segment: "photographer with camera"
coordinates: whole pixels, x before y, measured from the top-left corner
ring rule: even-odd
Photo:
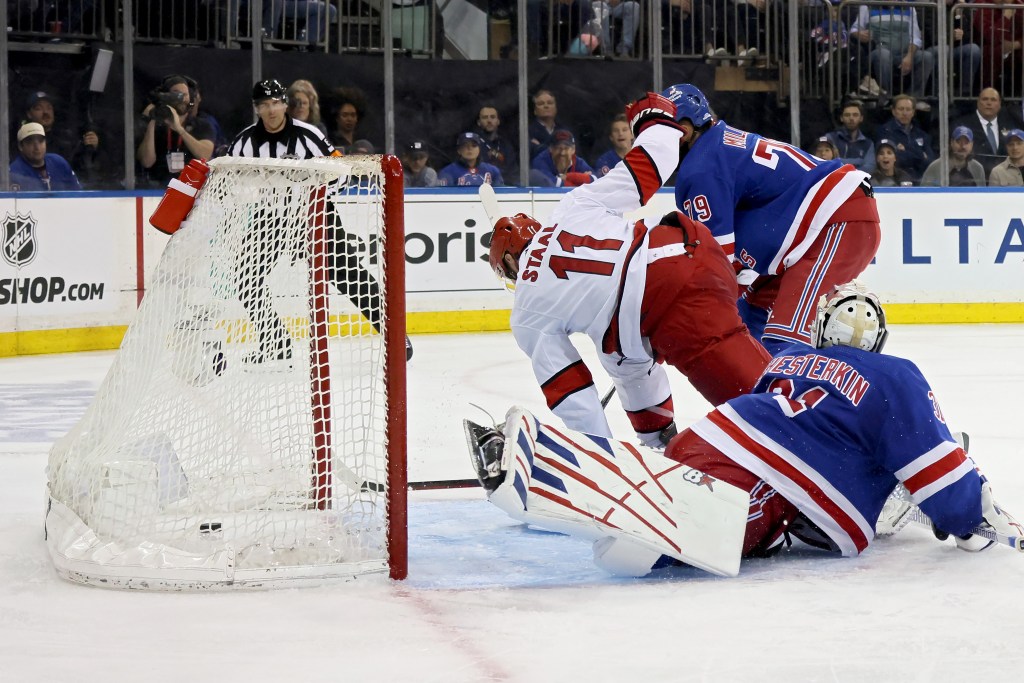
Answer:
[[[215,142],[215,133],[207,121],[194,115],[198,87],[195,81],[187,76],[172,75],[165,78],[159,88],[149,94],[149,103],[142,113],[147,128],[137,149],[136,158],[148,174],[152,185],[163,187],[174,177],[194,158],[209,159],[213,154]]]

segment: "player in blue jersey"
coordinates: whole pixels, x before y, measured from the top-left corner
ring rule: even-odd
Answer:
[[[913,362],[880,353],[887,337],[884,312],[876,297],[857,282],[842,285],[819,301],[810,333],[812,345],[794,343],[784,348],[772,359],[753,392],[730,400],[671,440],[662,458],[582,434],[559,432],[516,414],[520,426],[507,424],[504,435],[476,433],[478,448],[470,441],[478,473],[491,501],[516,518],[595,540],[595,560],[606,567],[632,574],[646,574],[662,554],[727,576],[738,573],[740,558],[768,554],[780,548],[788,535],[850,557],[863,551],[875,537],[876,523],[890,495],[902,484],[913,503],[930,518],[940,540],[954,534],[958,546],[976,552],[992,545],[988,537],[1024,538],[1024,529],[994,502],[990,485],[950,432],[931,387]],[[720,527],[721,544],[709,543],[697,533],[707,524]],[[671,490],[682,479],[694,486]],[[692,498],[684,507],[676,503],[680,496]],[[494,452],[506,454],[497,468]],[[503,451],[496,448],[498,436],[504,437]]]
[[[677,208],[707,226],[734,263],[740,285],[740,312],[752,335],[761,340],[770,352],[791,341],[808,342],[817,299],[834,286],[858,276],[875,256],[880,240],[879,218],[868,175],[841,161],[824,161],[788,144],[735,128],[715,119],[703,93],[691,84],[678,84],[661,93],[677,105],[677,120],[692,132],[683,142],[675,189]]]

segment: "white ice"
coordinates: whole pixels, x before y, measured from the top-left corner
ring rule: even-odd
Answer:
[[[478,490],[413,493],[410,509],[410,578],[402,583],[376,577],[322,588],[218,594],[152,594],[81,587],[56,578],[42,538],[45,457],[49,444],[80,416],[114,355],[106,352],[0,359],[0,681],[495,681],[545,682],[656,681],[1024,681],[1024,557],[1003,546],[970,555],[918,528],[908,528],[892,539],[880,539],[858,558],[842,559],[797,547],[772,559],[745,561],[738,579],[721,579],[686,568],[639,580],[613,579],[591,565],[589,544],[519,526],[488,504]],[[1020,325],[893,326],[887,352],[914,359],[929,378],[952,427],[972,434],[972,454],[993,483],[999,502],[1024,517],[1024,326]],[[474,402],[499,417],[515,402],[550,420],[528,365],[508,334],[419,335],[410,371],[410,479],[422,480],[472,477],[460,427],[463,417],[484,421]],[[683,426],[702,415],[708,407],[683,381],[676,381],[676,406]],[[629,427],[616,401],[611,402],[614,430],[628,438]]]

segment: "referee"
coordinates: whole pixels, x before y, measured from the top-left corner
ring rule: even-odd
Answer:
[[[244,232],[237,262],[236,281],[240,299],[256,331],[260,347],[244,359],[249,364],[291,360],[291,340],[283,323],[273,309],[265,279],[283,252],[294,247],[296,238],[288,239],[290,195],[286,193],[268,209],[253,217],[258,229]],[[287,91],[279,81],[270,79],[254,84],[252,98],[258,120],[238,134],[229,147],[229,156],[258,158],[301,159],[340,155],[318,128],[287,115]],[[330,212],[326,227],[328,276],[342,294],[346,295],[379,333],[381,310],[378,283],[359,262],[360,240],[344,233],[336,213]],[[406,337],[407,360],[412,356],[411,341]]]

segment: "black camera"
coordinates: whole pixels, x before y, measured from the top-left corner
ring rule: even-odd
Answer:
[[[158,122],[165,124],[173,119],[172,109],[185,100],[185,93],[174,91],[165,91],[158,89],[153,91],[149,95],[149,101],[155,105],[150,113],[151,118]]]

